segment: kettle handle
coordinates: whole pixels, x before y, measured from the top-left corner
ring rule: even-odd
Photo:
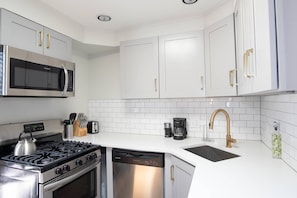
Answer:
[[[21,141],[21,137],[24,133],[25,135],[25,131],[24,131],[20,133],[19,137],[19,141]],[[35,140],[33,138],[32,132],[30,132],[31,140]]]

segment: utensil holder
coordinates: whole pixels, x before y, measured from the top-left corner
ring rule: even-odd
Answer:
[[[73,137],[73,125],[71,124],[67,124],[69,125],[65,125],[64,128],[64,138],[68,139],[72,139]]]
[[[74,120],[73,126],[74,136],[80,137],[82,136],[86,136],[87,134],[87,128],[85,127],[86,128],[81,128],[79,127],[80,123],[80,121],[76,120],[75,122]]]

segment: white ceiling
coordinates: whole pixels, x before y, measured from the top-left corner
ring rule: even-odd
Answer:
[[[228,0],[198,0],[197,4],[189,5],[183,4],[181,0],[39,0],[42,2],[60,12],[71,19],[80,24],[84,27],[104,30],[117,31],[145,24],[153,24],[162,21],[166,21],[170,20],[204,15],[212,9],[221,5]],[[113,18],[111,22],[99,22],[96,17],[101,14],[109,15]]]

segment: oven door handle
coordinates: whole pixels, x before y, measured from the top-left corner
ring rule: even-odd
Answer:
[[[46,185],[44,187],[44,192],[51,191],[53,191],[60,188],[61,187],[73,181],[83,175],[95,168],[101,162],[99,161],[95,161],[97,162],[93,164],[88,166],[82,170],[72,175],[60,180],[54,182]]]

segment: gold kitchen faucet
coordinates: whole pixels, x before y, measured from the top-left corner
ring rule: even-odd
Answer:
[[[230,118],[228,112],[223,109],[218,109],[212,113],[209,124],[209,129],[213,129],[214,121],[215,118],[218,113],[220,112],[224,113],[225,117],[226,117],[227,127],[226,143],[226,147],[229,148],[233,147],[232,146],[231,143],[236,143],[236,139],[231,138],[230,129]]]

